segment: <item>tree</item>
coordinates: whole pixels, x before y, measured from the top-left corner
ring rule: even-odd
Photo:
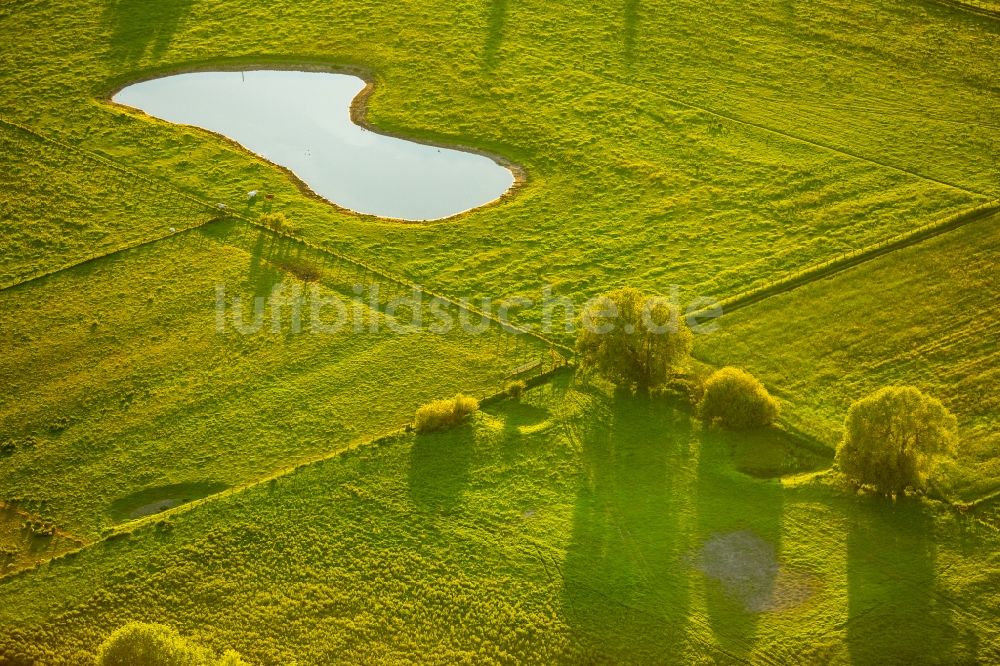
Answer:
[[[593,368],[616,385],[642,389],[652,389],[663,385],[675,371],[683,367],[691,353],[693,337],[677,306],[662,298],[648,297],[635,288],[623,288],[601,296],[588,305],[581,317],[577,346],[581,365],[586,368]]]
[[[899,495],[908,488],[925,489],[933,464],[939,457],[953,455],[958,441],[957,420],[940,402],[911,386],[882,388],[869,396],[852,404],[846,416],[844,437],[837,450],[836,461],[842,472],[857,483],[870,486],[885,495]]]
[[[97,663],[101,666],[209,666],[213,665],[238,666],[247,666],[235,651],[228,651],[218,660],[210,651],[182,637],[175,629],[161,624],[136,622],[132,621],[114,631],[98,649]]]
[[[737,430],[764,427],[772,424],[779,414],[780,406],[778,400],[772,397],[760,381],[748,372],[734,367],[725,367],[713,373],[705,383],[704,395],[700,404],[701,417],[710,422],[718,420],[726,427]]]

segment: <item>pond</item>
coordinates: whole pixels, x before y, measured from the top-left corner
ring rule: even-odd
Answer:
[[[514,184],[513,172],[487,156],[418,143],[375,133],[353,123],[350,112],[351,103],[367,84],[359,77],[343,74],[294,71],[255,70],[240,72],[203,72],[179,74],[133,84],[113,95],[113,101],[170,122],[198,127],[227,136],[250,151],[291,171],[319,196],[354,212],[410,221],[442,219],[496,200]],[[259,183],[247,183],[247,190],[257,189]]]

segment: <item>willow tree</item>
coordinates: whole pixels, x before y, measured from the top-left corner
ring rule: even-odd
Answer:
[[[958,441],[957,420],[939,401],[910,386],[883,388],[852,404],[846,417],[844,437],[837,450],[837,463],[842,472],[857,483],[870,486],[885,495],[899,495],[908,488],[926,489],[929,476],[936,459],[954,454]]]
[[[685,366],[691,354],[693,337],[677,306],[664,298],[647,296],[635,288],[624,288],[604,294],[588,304],[581,316],[577,347],[581,365],[595,370],[616,385],[641,389],[651,389],[662,385],[677,371]]]

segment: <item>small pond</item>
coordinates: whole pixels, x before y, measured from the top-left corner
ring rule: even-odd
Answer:
[[[113,101],[170,122],[195,126],[227,136],[252,152],[292,171],[318,195],[355,212],[405,220],[430,220],[444,218],[488,203],[502,196],[515,182],[512,171],[487,157],[463,151],[436,147],[374,133],[352,122],[350,104],[366,85],[360,77],[342,74],[292,71],[257,70],[241,72],[204,72],[179,74],[133,84],[114,94]],[[256,189],[256,183],[247,183],[247,189]]]

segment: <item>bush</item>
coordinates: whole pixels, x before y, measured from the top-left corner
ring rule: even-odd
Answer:
[[[284,234],[296,234],[299,230],[291,224],[285,214],[280,212],[274,212],[261,214],[258,218],[258,222],[262,225],[276,232]]]
[[[20,551],[17,547],[7,544],[0,545],[0,567],[4,567],[12,563],[17,557]]]
[[[592,302],[582,314],[577,345],[581,366],[595,370],[616,385],[642,389],[653,389],[665,384],[675,370],[683,367],[691,353],[693,337],[677,306],[661,298],[652,298],[633,288],[625,288],[608,293]]]
[[[703,396],[700,405],[700,415],[708,422],[718,421],[728,428],[739,430],[764,427],[772,424],[778,415],[780,407],[778,400],[771,396],[761,382],[752,375],[738,368],[725,367],[712,374],[705,383]]]
[[[845,434],[837,450],[836,463],[844,474],[858,484],[869,486],[886,495],[899,495],[908,488],[925,489],[934,463],[941,457],[954,455],[958,440],[957,420],[939,401],[910,386],[883,388],[851,405],[845,421]]]
[[[212,663],[212,656],[205,650],[181,637],[175,629],[159,624],[151,624],[136,622],[129,622],[112,633],[98,649],[97,663],[102,666],[202,666]]]
[[[182,637],[175,629],[161,624],[153,623],[129,622],[112,633],[98,649],[97,662],[99,666],[245,666],[245,663],[235,651],[228,651],[219,659],[206,649]]]
[[[51,522],[38,518],[29,518],[22,523],[22,528],[28,531],[32,536],[45,537],[50,537],[55,535],[56,531],[56,526]]]
[[[522,380],[516,380],[509,383],[506,388],[507,395],[516,399],[520,399],[527,390],[527,383]]]
[[[459,423],[466,417],[479,409],[479,404],[476,399],[462,394],[457,394],[454,398],[434,401],[419,408],[416,413],[414,427],[417,433],[429,433],[453,427]]]

